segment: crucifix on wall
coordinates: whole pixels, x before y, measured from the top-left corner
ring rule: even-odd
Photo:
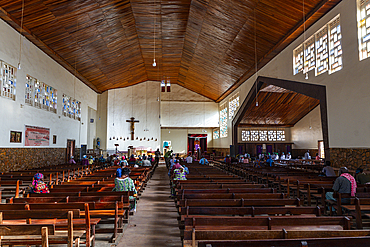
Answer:
[[[135,118],[133,117],[131,117],[130,120],[126,120],[126,122],[128,122],[132,125],[130,126],[131,132],[131,140],[134,140],[134,131],[135,127],[134,124],[139,122],[139,120],[135,120]]]

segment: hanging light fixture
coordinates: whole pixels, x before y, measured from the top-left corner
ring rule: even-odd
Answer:
[[[155,13],[154,14],[154,57],[152,66],[155,67],[156,67],[155,52],[155,47],[156,43],[155,34],[156,34],[155,32],[156,18]],[[154,12],[155,12],[155,2],[154,0],[153,4],[154,8]]]
[[[257,50],[256,33],[256,9],[254,9],[254,34],[255,56],[255,65],[256,81],[256,106],[257,108],[259,104],[258,103],[258,80],[257,82],[258,77],[258,73],[257,56]]]
[[[21,69],[21,65],[22,49],[22,35],[23,27],[24,11],[24,0],[22,0],[22,4],[21,17],[20,34],[20,48],[19,57],[18,68],[19,70]]]

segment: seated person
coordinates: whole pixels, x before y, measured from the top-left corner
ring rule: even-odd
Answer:
[[[76,164],[76,161],[74,160],[74,156],[71,156],[71,157],[68,163],[71,164]]]
[[[145,167],[151,167],[151,163],[147,158],[146,156],[143,157],[142,166]]]
[[[98,161],[102,163],[105,163],[106,161],[106,159],[102,156],[104,155],[101,155]]]
[[[136,160],[134,168],[135,167],[141,167],[143,164],[143,162],[141,158],[140,157]]]
[[[321,160],[320,155],[319,157],[318,153],[316,153],[315,160]]]
[[[83,165],[89,165],[89,162],[86,155],[83,155],[81,163]]]
[[[330,161],[326,161],[325,164],[325,166],[322,171],[323,175],[327,177],[334,177],[336,176],[335,172],[331,166],[330,167],[331,163]]]
[[[187,180],[185,170],[181,165],[175,169],[174,170],[172,176],[171,175],[172,180]],[[176,192],[175,190],[176,184],[174,183],[172,183],[171,190],[171,195],[173,198],[176,194]]]
[[[339,176],[335,181],[332,189],[335,191],[333,192],[327,192],[326,195],[326,199],[336,201],[337,199],[333,197],[334,192],[339,193],[350,193],[352,197],[354,197],[356,192],[357,185],[354,177],[352,176],[348,173],[348,169],[345,167],[341,167],[339,171]],[[343,198],[341,203],[349,203],[349,198]]]
[[[230,155],[227,155],[224,160],[225,163],[227,164],[231,164],[231,160]]]
[[[128,163],[125,157],[126,156],[122,156],[122,158],[120,162],[120,166],[123,167],[124,167],[128,166]]]
[[[356,182],[359,184],[366,184],[370,183],[370,175],[369,175],[364,172],[362,168],[357,168],[356,173]]]
[[[174,163],[170,168],[168,174],[169,177],[171,177],[175,169],[177,169],[181,167],[182,167],[178,162],[178,161],[174,159]]]
[[[134,166],[136,162],[136,160],[133,154],[129,157],[131,158],[128,160],[128,164],[131,166]]]
[[[200,164],[204,165],[209,164],[208,160],[202,156],[203,157],[199,160],[199,164]]]
[[[279,160],[279,154],[277,153],[276,152],[274,160]]]
[[[189,153],[186,159],[186,161],[189,165],[190,164],[193,162],[193,159],[190,153]]]
[[[34,175],[34,179],[31,185],[31,193],[50,193],[50,192],[46,184],[44,183],[43,178],[44,177],[42,173],[37,173]]]
[[[280,158],[282,160],[286,160],[286,157],[283,151],[282,154]]]
[[[270,157],[272,156],[268,156],[268,159],[266,160],[267,164],[271,167],[274,162],[272,158]]]
[[[118,168],[116,172],[115,186],[113,189],[113,191],[134,191],[134,196],[130,196],[130,201],[134,199],[134,203],[132,204],[130,204],[130,211],[135,212],[136,212],[136,201],[137,191],[134,183],[132,179],[130,177],[129,179],[130,169],[125,167],[126,168]]]
[[[291,160],[291,155],[289,151],[286,156],[286,160]]]
[[[94,161],[94,159],[91,155],[89,158],[89,164],[92,165]]]

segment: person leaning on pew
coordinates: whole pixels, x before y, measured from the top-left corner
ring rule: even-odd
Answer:
[[[50,193],[50,192],[47,186],[44,182],[43,179],[44,177],[42,173],[37,173],[34,175],[34,179],[31,185],[31,193]]]
[[[339,177],[336,179],[332,188],[335,191],[333,192],[327,192],[325,196],[326,196],[327,201],[328,200],[336,201],[337,199],[333,196],[334,192],[335,192],[340,193],[350,193],[352,197],[354,197],[356,192],[357,185],[355,180],[353,176],[348,173],[348,169],[345,167],[341,167],[339,171]],[[343,203],[349,203],[349,198],[344,198],[340,201]]]
[[[137,191],[133,181],[129,176],[130,172],[131,172],[129,168],[125,167],[126,168],[118,168],[116,172],[115,185],[115,186],[112,191],[134,191],[134,196],[129,196],[130,201],[134,199],[134,203],[130,205],[130,211],[135,212],[136,212],[136,199]]]
[[[323,173],[318,176],[334,177],[336,176],[334,169],[330,166],[331,164],[331,162],[330,161],[326,161],[325,164],[325,166],[322,171],[322,172]]]

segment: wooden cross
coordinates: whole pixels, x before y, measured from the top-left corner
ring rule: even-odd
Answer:
[[[135,120],[135,118],[133,117],[131,117],[130,120],[127,120],[125,121],[131,123],[131,140],[134,140],[134,131],[135,127],[134,124],[139,122],[139,120]]]

